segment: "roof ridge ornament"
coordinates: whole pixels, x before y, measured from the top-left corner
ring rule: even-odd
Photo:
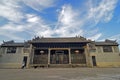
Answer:
[[[44,38],[43,36],[34,36],[34,38],[32,40],[36,41],[37,40]]]
[[[106,39],[105,42],[116,43],[116,40],[112,40]]]
[[[83,40],[88,40],[84,37],[79,35],[76,35],[76,38],[79,38]]]

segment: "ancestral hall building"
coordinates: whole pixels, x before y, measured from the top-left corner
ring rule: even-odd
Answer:
[[[0,45],[0,68],[21,68],[24,61],[26,68],[37,67],[120,67],[120,54],[118,44],[116,41],[106,40],[102,42],[98,42],[85,39],[87,38],[81,37],[75,37],[57,38],[53,38],[35,37],[35,38],[26,42],[21,43],[17,43],[13,41],[3,42],[4,43]]]

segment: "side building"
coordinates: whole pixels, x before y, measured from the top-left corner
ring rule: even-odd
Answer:
[[[23,60],[25,63],[26,68],[28,66],[27,62],[29,61],[27,61],[29,58],[29,50],[30,52],[29,48],[29,44],[27,43],[28,44],[24,43],[17,43],[13,41],[10,41],[6,42],[2,42],[4,43],[0,45],[0,68],[21,68],[22,66]]]
[[[75,37],[57,38],[41,38],[37,37],[33,39],[23,43],[16,43],[13,41],[3,42],[0,47],[0,68],[21,68],[24,61],[26,68],[28,68],[35,67],[33,68],[40,67],[120,67],[120,54],[118,44],[116,41],[106,40],[102,42],[97,42],[89,40],[83,37]]]
[[[93,68],[93,66],[102,67],[120,67],[120,55],[119,46],[117,42],[116,41],[106,40],[103,42],[91,42],[89,45],[89,49],[90,55],[89,53],[90,57],[89,56],[90,60],[90,64]]]

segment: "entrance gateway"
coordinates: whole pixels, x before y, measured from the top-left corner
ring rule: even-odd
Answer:
[[[67,50],[51,50],[50,55],[50,64],[69,64],[69,51]]]
[[[61,65],[59,66],[64,65],[62,66],[69,65],[73,65],[71,64],[76,65],[80,65],[81,66],[86,65],[86,62],[85,51],[82,47],[82,49],[77,49],[63,48],[59,49],[61,48],[51,48],[49,49],[36,49],[34,50],[33,65],[38,66],[38,67],[41,66],[48,66],[49,65],[50,66],[55,65],[53,66],[57,65],[55,66]]]
[[[63,66],[67,65],[72,66],[87,66],[86,59],[86,49],[85,45],[86,47],[88,42],[86,39],[82,38],[82,41],[81,38],[38,38],[31,41],[31,47],[32,49],[30,59],[31,59],[30,61],[30,65],[35,66],[47,66],[51,67],[53,66],[57,66],[57,67],[62,65]]]

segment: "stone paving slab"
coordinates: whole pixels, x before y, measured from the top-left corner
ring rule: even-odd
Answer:
[[[0,69],[0,80],[120,80],[120,68],[40,68],[38,69]]]

